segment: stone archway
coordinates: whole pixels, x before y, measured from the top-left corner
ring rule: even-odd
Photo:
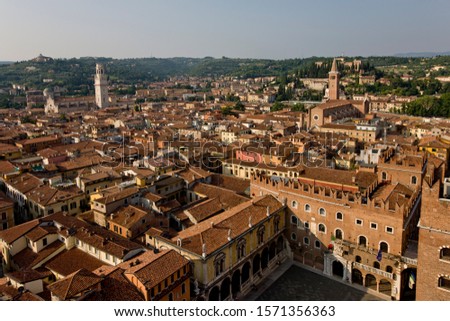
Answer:
[[[336,260],[332,262],[332,272],[333,276],[337,276],[338,277],[343,278],[344,274],[344,266],[340,261]]]
[[[261,261],[259,253],[258,255],[257,253],[253,260],[253,275],[254,275],[260,271],[261,265]]]
[[[272,242],[269,248],[269,261],[271,261],[276,255],[276,243],[274,242]]]
[[[362,287],[363,283],[363,277],[361,272],[357,269],[352,269],[352,283],[361,285]]]
[[[234,272],[232,276],[232,294],[234,298],[240,291],[241,289],[241,274],[240,270],[238,270]]]
[[[392,287],[391,283],[387,280],[385,279],[381,279],[379,285],[379,292],[386,295],[391,296],[392,291]]]
[[[241,284],[244,284],[249,280],[250,276],[250,271],[251,267],[250,262],[246,262],[243,266],[242,269],[241,280]]]
[[[208,298],[209,301],[219,301],[220,299],[220,290],[218,286],[215,286],[210,290]]]
[[[228,277],[224,279],[221,285],[220,292],[220,297],[221,301],[222,301],[228,298],[230,294],[230,287],[231,283],[229,277]]]
[[[404,301],[411,301],[415,300],[416,294],[416,282],[417,270],[414,268],[407,268],[401,272],[400,296],[400,299]]]
[[[266,246],[262,252],[261,257],[261,269],[263,270],[267,268],[268,267],[269,257],[269,250]]]
[[[279,236],[277,240],[276,249],[276,254],[281,253],[279,252],[283,251],[284,247],[284,243],[283,236]]]
[[[365,278],[365,286],[368,288],[376,291],[377,289],[377,281],[375,277],[371,274],[367,274]]]

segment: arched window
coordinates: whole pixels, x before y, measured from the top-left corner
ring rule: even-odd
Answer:
[[[438,284],[439,287],[442,288],[447,289],[445,290],[450,290],[450,278],[446,277],[439,277]]]
[[[358,245],[366,247],[367,245],[367,238],[364,236],[359,236],[358,241]]]
[[[382,172],[382,178],[383,182],[385,180],[387,180],[387,173],[386,172]]]
[[[309,245],[310,243],[310,241],[308,237],[304,237],[303,241],[305,245]]]
[[[258,234],[258,245],[262,244],[263,242],[264,244],[265,228],[266,227],[262,226],[258,229],[257,236]]]
[[[309,229],[310,225],[309,227],[309,222],[304,222],[304,227],[305,229]]]
[[[319,233],[320,232],[325,233],[326,231],[326,226],[324,224],[320,223],[318,226]]]
[[[417,177],[416,176],[412,176],[411,179],[411,184],[416,185],[417,183]]]
[[[274,233],[278,233],[279,231],[280,216],[277,214],[274,218]]]
[[[361,263],[362,260],[360,256],[357,255],[355,258],[355,262],[360,263]]]
[[[387,243],[385,242],[380,242],[380,246],[379,244],[380,250],[384,253],[388,253],[389,251],[389,247]]]
[[[297,240],[297,236],[296,233],[291,233],[291,240],[296,241]]]
[[[223,253],[221,253],[217,255],[214,261],[215,276],[217,276],[224,272],[225,266],[225,254]]]
[[[315,243],[315,248],[319,248],[320,249],[321,248],[321,244],[320,241],[316,240]]]
[[[386,272],[391,273],[393,272],[393,268],[392,267],[388,265],[387,267],[386,265]]]
[[[238,241],[237,246],[237,252],[238,260],[244,257],[245,257],[246,253],[246,240],[244,239],[242,239]]]
[[[442,248],[440,251],[440,259],[443,260],[450,261],[450,248]]]
[[[338,239],[342,240],[343,238],[343,234],[342,230],[338,229],[336,229],[335,232],[335,238]]]
[[[297,209],[298,205],[298,202],[294,200],[291,202],[292,208],[293,208]]]
[[[304,212],[310,212],[311,210],[311,206],[309,204],[305,204],[304,210],[306,211]]]
[[[374,261],[373,266],[374,268],[379,269],[380,267],[380,263],[378,261]]]
[[[337,212],[336,215],[336,220],[342,221],[343,219],[343,214],[341,212]]]
[[[324,208],[320,208],[319,210],[319,214],[323,216],[327,215],[326,214],[326,210]]]
[[[298,218],[294,215],[292,215],[291,218],[291,222],[293,225],[297,225],[298,223]]]

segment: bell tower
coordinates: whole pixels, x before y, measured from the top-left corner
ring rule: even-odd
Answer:
[[[103,65],[101,64],[96,64],[96,73],[94,78],[95,84],[95,98],[96,104],[98,108],[105,108],[109,106],[108,93],[108,83],[107,76],[105,73],[105,69]]]
[[[328,86],[328,94],[329,100],[335,100],[339,99],[339,84],[340,74],[337,68],[337,63],[335,58],[334,57],[332,65],[331,70],[329,73]]]

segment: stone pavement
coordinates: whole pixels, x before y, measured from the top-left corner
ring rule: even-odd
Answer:
[[[313,272],[293,264],[292,261],[285,261],[280,267],[243,300],[262,301],[379,301],[381,299],[371,294],[361,291],[343,283]]]

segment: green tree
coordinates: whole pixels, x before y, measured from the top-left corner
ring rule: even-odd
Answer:
[[[291,111],[304,112],[306,111],[305,105],[302,103],[298,103],[294,104],[291,108]]]
[[[243,103],[240,101],[239,101],[235,104],[234,108],[235,110],[244,111],[245,111],[245,107]]]
[[[283,110],[281,109],[285,108],[285,105],[277,101],[278,102],[276,102],[271,106],[270,110],[271,112]]]

